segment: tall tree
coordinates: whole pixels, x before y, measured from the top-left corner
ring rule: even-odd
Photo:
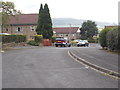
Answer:
[[[98,34],[98,29],[96,24],[95,23],[95,22],[88,20],[85,22],[83,22],[82,26],[80,30],[81,30],[80,35],[81,33],[81,38],[84,39],[92,39],[93,36]]]
[[[22,13],[20,11],[15,9],[15,4],[12,2],[6,2],[0,1],[1,5],[2,4],[0,8],[0,15],[2,16],[1,21],[2,19],[2,27],[6,27],[8,25],[9,17],[12,15],[13,16],[17,14],[18,14]]]
[[[43,5],[41,4],[39,11],[39,15],[37,25],[36,31],[38,35],[42,35],[43,33]]]
[[[47,39],[51,39],[52,35],[53,37],[52,23],[51,17],[49,11],[48,5],[46,3],[44,6],[44,10],[41,3],[41,7],[39,11],[39,16],[38,20],[37,29],[36,30],[37,34],[42,34],[43,36],[43,38]],[[41,21],[40,22],[40,20],[41,20]]]

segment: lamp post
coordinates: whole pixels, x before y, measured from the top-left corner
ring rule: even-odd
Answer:
[[[69,30],[69,42],[71,38],[70,39],[71,29],[71,24],[68,25],[70,25]]]
[[[78,29],[77,31],[77,35],[76,39],[80,39],[80,35],[81,31],[79,27]]]

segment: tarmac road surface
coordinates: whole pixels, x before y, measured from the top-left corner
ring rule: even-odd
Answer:
[[[118,88],[118,80],[107,76],[93,70],[77,62],[68,55],[68,50],[74,50],[72,49],[77,47],[66,48],[54,47],[39,47],[41,48],[27,49],[18,50],[10,51],[2,53],[2,87],[5,88]]]

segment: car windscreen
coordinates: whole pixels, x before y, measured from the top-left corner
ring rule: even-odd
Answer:
[[[63,38],[56,38],[56,40],[66,40]]]

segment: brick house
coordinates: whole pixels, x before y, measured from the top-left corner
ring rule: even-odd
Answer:
[[[34,35],[38,35],[37,34],[35,30],[37,25],[38,15],[39,14],[19,14],[21,15],[12,16],[10,17],[8,25],[9,23],[9,26],[8,27],[3,29],[3,33],[16,34],[25,35],[27,36],[27,40],[31,40],[34,39]],[[54,36],[66,36],[64,37],[69,36],[72,38],[70,39],[75,39],[79,37],[78,35],[79,31],[79,27],[73,27],[69,28],[71,27],[67,27],[61,28],[63,27],[56,27],[58,28],[53,28],[54,32]]]

